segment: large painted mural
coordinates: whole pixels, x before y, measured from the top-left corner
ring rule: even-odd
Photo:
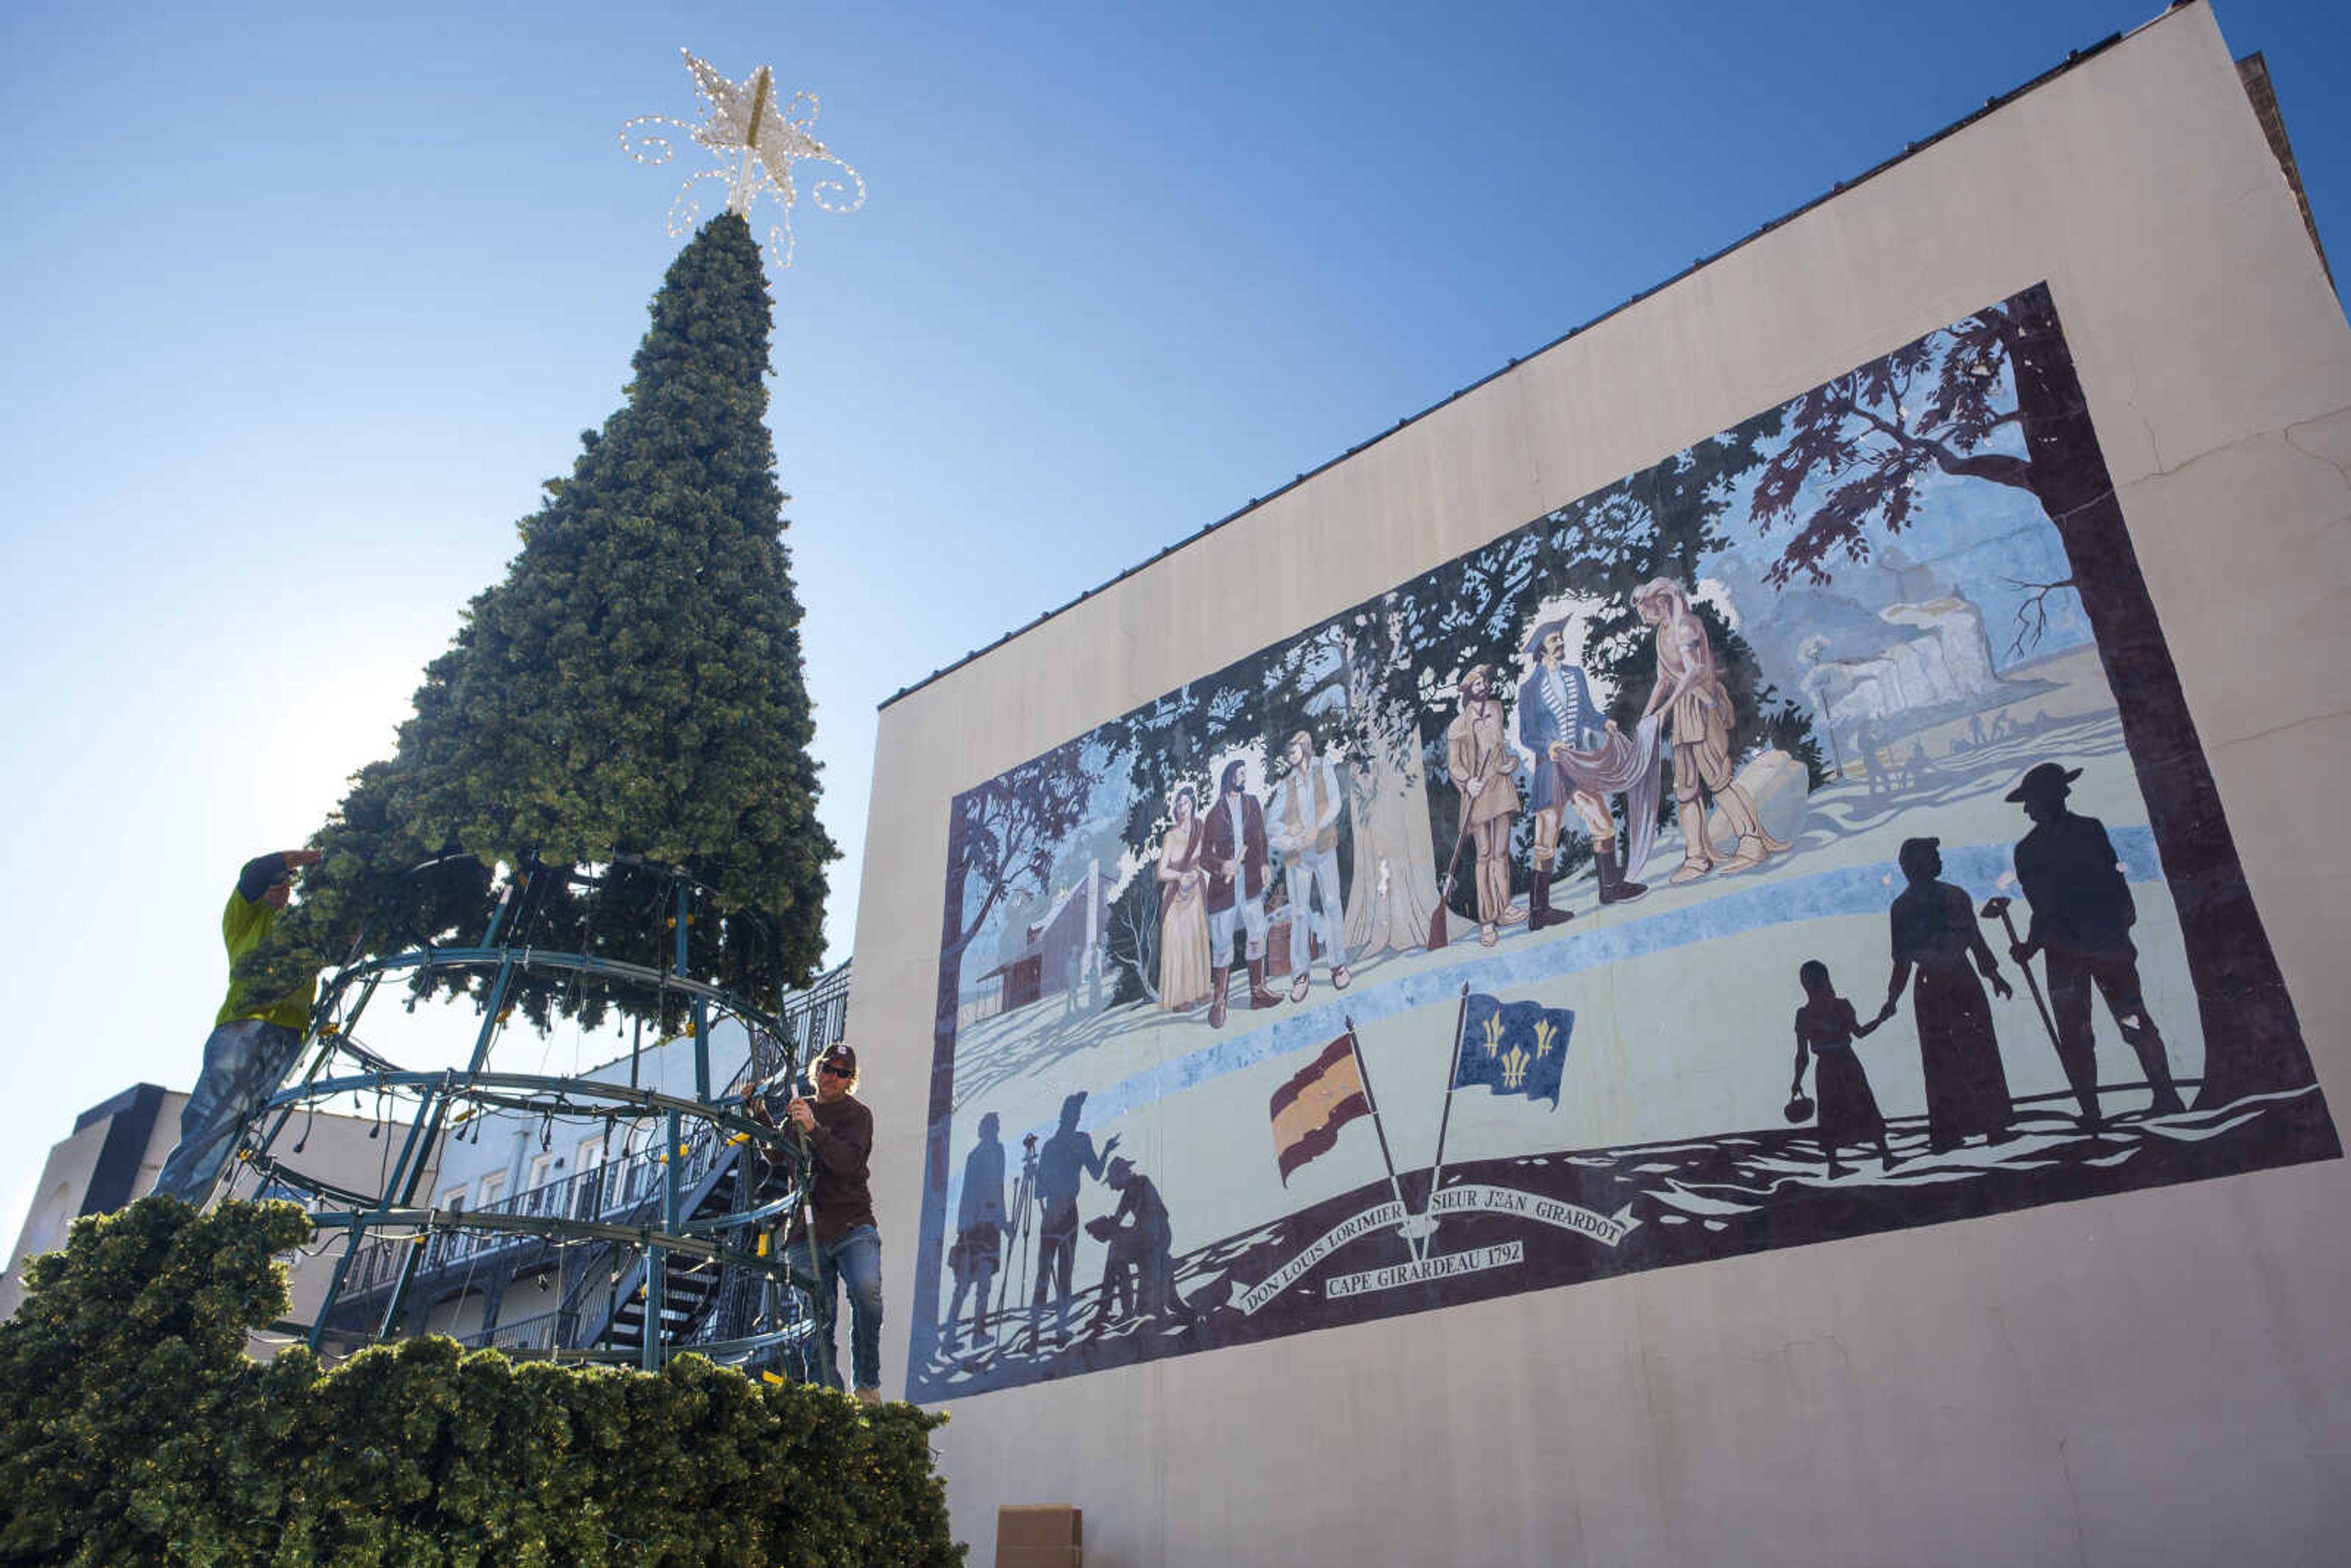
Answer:
[[[934,1400],[1589,1279],[2340,1155],[2133,553],[2047,289],[2037,287],[1920,339],[982,783],[953,801],[909,1394]]]

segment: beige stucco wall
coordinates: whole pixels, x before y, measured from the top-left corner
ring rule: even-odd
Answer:
[[[877,746],[851,1022],[883,1133],[873,1173],[891,1290],[884,1382],[903,1388],[949,800],[960,789],[1876,354],[2046,278],[2254,891],[2333,1105],[2351,1107],[2351,980],[2339,958],[2351,868],[2330,802],[2351,761],[2342,681],[2351,569],[2351,337],[2209,11],[2193,5],[1541,356],[884,710]],[[1089,1563],[1879,1563],[2337,1562],[2351,1538],[2351,1171],[2340,1161],[1595,1282],[991,1394],[958,1404],[937,1442],[958,1531],[987,1563],[998,1502],[1064,1500],[1084,1507]]]
[[[23,1269],[32,1258],[63,1248],[84,1201],[112,1121],[95,1122],[52,1146],[32,1204],[22,1224],[5,1277],[0,1277],[0,1320],[12,1316],[24,1299]],[[373,1190],[381,1181],[387,1146],[371,1121],[329,1113],[295,1121],[280,1143],[280,1155],[313,1177],[358,1190]],[[316,1317],[343,1245],[340,1233],[322,1233],[289,1259],[287,1322],[308,1322]],[[179,1136],[181,1116],[190,1098],[184,1092],[166,1091],[131,1190],[132,1198],[147,1197]],[[254,1353],[268,1356],[291,1340],[287,1336],[256,1333],[248,1342]],[[250,1174],[241,1174],[225,1191],[234,1196],[251,1197],[257,1185]],[[287,1151],[298,1138],[304,1145],[299,1157]],[[427,1168],[428,1186],[438,1154]]]
[[[32,1202],[22,1222],[5,1278],[0,1278],[0,1320],[13,1315],[24,1299],[23,1269],[31,1259],[62,1248],[86,1197],[112,1123],[108,1117],[73,1133],[51,1147]],[[131,1190],[134,1197],[146,1195],[177,1140],[180,1116],[189,1098],[184,1092],[167,1091],[143,1150]]]

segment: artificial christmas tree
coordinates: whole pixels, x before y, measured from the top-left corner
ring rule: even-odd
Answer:
[[[531,941],[658,967],[671,957],[652,905],[671,866],[708,886],[717,906],[693,921],[689,968],[766,1006],[807,977],[820,956],[826,865],[838,852],[815,816],[819,789],[793,586],[766,412],[770,303],[758,250],[745,219],[729,211],[703,226],[670,267],[634,361],[625,405],[584,439],[574,470],[519,527],[523,548],[502,582],[476,596],[451,648],[429,666],[392,759],[362,768],[338,813],[311,841],[326,859],[301,882],[299,900],[243,969],[259,985],[294,989],[329,962],[471,935],[490,917],[493,862],[530,872]],[[542,1022],[553,1008],[596,1020],[610,1004],[637,1017],[677,1019],[678,999],[644,987],[525,975],[514,998]],[[462,975],[440,973],[424,984],[462,986]]]

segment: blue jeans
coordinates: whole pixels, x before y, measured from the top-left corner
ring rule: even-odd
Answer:
[[[201,1207],[206,1200],[246,1120],[278,1087],[299,1054],[302,1037],[298,1031],[257,1019],[242,1019],[217,1026],[205,1041],[203,1069],[182,1115],[180,1138],[158,1176],[153,1192]]]
[[[786,1248],[787,1265],[796,1272],[815,1274],[818,1281],[819,1307],[825,1320],[816,1339],[820,1380],[832,1388],[841,1388],[833,1326],[842,1281],[847,1282],[852,1327],[852,1360],[856,1387],[880,1387],[879,1343],[883,1308],[880,1241],[876,1228],[867,1224],[852,1229],[831,1242],[816,1242],[813,1267],[810,1257],[810,1236],[792,1242]]]

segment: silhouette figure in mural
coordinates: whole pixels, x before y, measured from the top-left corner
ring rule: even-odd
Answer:
[[[1207,874],[1201,866],[1206,838],[1205,829],[1196,814],[1196,792],[1188,783],[1176,789],[1172,805],[1172,822],[1162,841],[1155,875],[1161,894],[1161,934],[1157,1006],[1164,1010],[1184,1012],[1210,998],[1212,988],[1208,928],[1204,900]]]
[[[1685,860],[1669,879],[1683,884],[1715,871],[1736,872],[1751,868],[1792,847],[1765,831],[1751,797],[1735,779],[1729,746],[1735,716],[1730,697],[1717,671],[1708,633],[1680,585],[1667,579],[1654,579],[1633,592],[1633,604],[1641,620],[1655,630],[1657,679],[1642,717],[1663,711],[1671,722],[1674,789],[1685,846]],[[1701,789],[1722,813],[1737,840],[1733,858],[1716,862],[1708,837]]]
[[[1120,1143],[1117,1134],[1111,1135],[1097,1151],[1092,1137],[1076,1126],[1088,1094],[1082,1089],[1067,1096],[1061,1107],[1059,1126],[1039,1152],[1034,1194],[1041,1213],[1038,1228],[1040,1244],[1035,1288],[1029,1311],[1032,1339],[1042,1345],[1039,1324],[1050,1286],[1056,1299],[1056,1337],[1066,1342],[1075,1249],[1080,1228],[1077,1202],[1084,1175],[1102,1178],[1105,1162]]]
[[[1849,1174],[1836,1160],[1836,1150],[1843,1145],[1875,1145],[1885,1171],[1894,1166],[1883,1117],[1854,1045],[1875,1030],[1884,1019],[1858,1020],[1852,1002],[1835,994],[1828,969],[1817,959],[1802,964],[1798,977],[1808,998],[1793,1017],[1796,1045],[1792,1097],[1801,1095],[1809,1052],[1818,1057],[1816,1124],[1830,1177]]]
[[[1535,661],[1520,688],[1516,713],[1520,744],[1531,760],[1531,802],[1535,826],[1528,923],[1533,932],[1572,918],[1570,912],[1551,909],[1550,892],[1564,813],[1572,809],[1591,838],[1601,905],[1639,897],[1647,887],[1628,878],[1635,866],[1618,858],[1618,840],[1608,798],[1635,781],[1610,775],[1611,761],[1632,761],[1632,749],[1593,701],[1584,671],[1565,662],[1566,620],[1555,620],[1536,627],[1521,654]],[[1628,805],[1628,823],[1637,808]]]
[[[1283,751],[1290,770],[1276,788],[1270,803],[1271,849],[1283,856],[1292,981],[1289,995],[1292,1002],[1304,1002],[1309,993],[1313,937],[1320,936],[1334,989],[1344,989],[1350,982],[1343,941],[1344,908],[1339,862],[1337,821],[1345,799],[1334,757],[1319,756],[1312,736],[1302,729],[1290,737]],[[1320,897],[1319,921],[1309,908],[1310,895]]]
[[[952,1350],[957,1339],[957,1323],[967,1291],[976,1295],[970,1329],[973,1343],[979,1344],[986,1336],[989,1290],[1001,1264],[1003,1240],[1010,1228],[1004,1203],[1005,1153],[998,1136],[1000,1123],[997,1113],[989,1111],[979,1121],[977,1142],[966,1163],[958,1210],[957,1238],[947,1257],[956,1281],[944,1335],[944,1345]]]
[[[1895,900],[1890,912],[1893,967],[1885,1004],[1874,1022],[1890,1019],[1914,971],[1917,980],[1912,997],[1925,1081],[1930,1148],[1938,1153],[1958,1146],[1967,1135],[1980,1133],[1992,1144],[2012,1137],[2013,1108],[1989,1007],[1977,970],[2003,999],[2013,995],[1976,922],[1973,907],[1965,891],[1938,880],[1943,868],[1938,838],[1910,838],[1901,845],[1897,862],[1909,884]]]
[[[1519,760],[1507,741],[1501,705],[1491,695],[1491,670],[1483,664],[1472,666],[1461,679],[1458,714],[1447,729],[1448,771],[1461,791],[1462,836],[1476,842],[1476,897],[1481,946],[1496,946],[1499,925],[1510,916],[1509,851],[1513,822],[1521,804],[1513,779]]]
[[[1209,870],[1206,903],[1212,970],[1210,1027],[1221,1028],[1226,1020],[1236,918],[1244,929],[1251,1009],[1274,1007],[1281,998],[1265,988],[1265,960],[1268,924],[1263,904],[1267,884],[1268,847],[1262,805],[1247,789],[1247,760],[1238,758],[1227,765],[1220,778],[1218,799],[1209,812],[1204,854]]]
[[[2084,1128],[2094,1131],[2101,1124],[2091,1010],[2092,989],[2103,996],[2123,1038],[2137,1057],[2153,1093],[2150,1113],[2167,1115],[2185,1109],[2170,1072],[2164,1041],[2146,1009],[2130,932],[2137,910],[2115,849],[2101,821],[2068,810],[2071,785],[2082,771],[2045,761],[2031,768],[2005,800],[2022,806],[2034,825],[2015,848],[2014,862],[2019,884],[2032,910],[2025,937],[2011,944],[2011,955],[2022,967],[2045,954],[2045,973],[2060,1062],[2080,1104]]]
[[[1859,756],[1867,793],[1874,797],[1888,792],[1891,787],[1880,764],[1878,753],[1879,738],[1875,729],[1866,723],[1856,727],[1854,737],[1854,745]]]
[[[1122,1196],[1116,1211],[1088,1222],[1088,1233],[1107,1245],[1101,1299],[1092,1323],[1100,1327],[1113,1320],[1114,1302],[1121,1314],[1146,1319],[1168,1315],[1186,1322],[1194,1315],[1176,1289],[1170,1215],[1154,1183],[1123,1156],[1110,1159],[1104,1180]]]

